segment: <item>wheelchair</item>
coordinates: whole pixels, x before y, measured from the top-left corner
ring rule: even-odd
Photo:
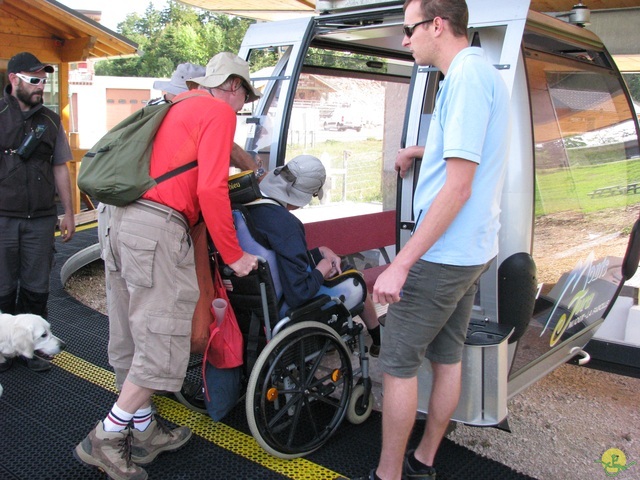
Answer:
[[[274,456],[289,459],[305,456],[320,448],[334,433],[345,417],[351,423],[360,424],[368,418],[373,408],[373,397],[369,375],[369,359],[364,339],[364,325],[352,319],[362,311],[367,290],[362,275],[355,270],[349,270],[325,283],[318,296],[294,310],[282,306],[282,292],[274,253],[256,241],[250,227],[249,213],[245,207],[233,205],[233,215],[240,247],[259,258],[258,269],[244,277],[238,277],[227,267],[218,263],[219,268],[245,341],[244,365],[245,411],[251,433],[261,447]],[[182,389],[175,397],[191,410],[206,413],[199,356],[193,360]]]

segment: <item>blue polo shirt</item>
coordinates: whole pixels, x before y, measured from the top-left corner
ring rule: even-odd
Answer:
[[[419,225],[446,180],[446,158],[458,157],[478,164],[472,186],[472,195],[447,230],[421,258],[427,261],[452,265],[466,266],[483,264],[497,255],[500,206],[500,200],[505,176],[509,137],[509,92],[498,71],[485,58],[481,48],[469,47],[458,53],[451,64],[448,72],[439,89],[429,129],[414,198],[414,217]]]

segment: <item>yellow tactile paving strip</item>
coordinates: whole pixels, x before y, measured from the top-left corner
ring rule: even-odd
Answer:
[[[78,232],[86,230],[97,227],[97,222],[93,222],[91,223],[82,225],[78,225],[76,228],[76,232]],[[61,233],[58,229],[54,234],[56,237],[61,235]]]
[[[213,421],[206,415],[191,411],[178,402],[164,396],[154,396],[154,403],[160,415],[172,423],[189,426],[195,434],[218,446],[258,464],[265,468],[295,480],[332,480],[345,477],[322,466],[301,458],[290,460],[285,460],[274,457],[262,449],[257,443],[253,437],[232,428],[222,423]],[[78,357],[67,352],[62,352],[54,358],[53,363],[57,366],[84,380],[88,381],[105,389],[116,393],[114,385],[114,373],[94,365]]]

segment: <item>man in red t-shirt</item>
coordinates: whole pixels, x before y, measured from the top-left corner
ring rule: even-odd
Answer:
[[[110,327],[109,360],[116,373],[116,385],[120,393],[110,412],[74,450],[74,456],[82,463],[100,468],[113,478],[147,479],[147,474],[141,466],[151,463],[161,452],[177,450],[190,440],[191,432],[188,427],[164,428],[152,413],[151,398],[156,391],[179,391],[184,379],[190,352],[191,321],[199,295],[192,243],[188,232],[201,216],[223,260],[241,277],[257,267],[257,258],[243,251],[238,244],[232,219],[228,191],[229,164],[236,124],[236,114],[246,102],[254,101],[262,95],[251,85],[248,63],[231,53],[220,53],[212,58],[207,67],[205,76],[191,79],[198,89],[178,94],[174,100],[191,97],[173,106],[167,114],[154,139],[150,167],[151,177],[157,177],[196,159],[199,165],[153,187],[139,200],[129,205],[112,209],[104,250]],[[131,448],[120,448],[127,441]]]

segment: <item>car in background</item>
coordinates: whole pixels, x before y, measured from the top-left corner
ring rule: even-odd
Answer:
[[[335,116],[329,119],[324,121],[323,126],[323,130],[330,130],[345,131],[349,129],[354,130],[357,132],[360,132],[362,128],[362,124],[359,122],[355,122],[351,119],[345,118],[344,114],[339,116]]]

